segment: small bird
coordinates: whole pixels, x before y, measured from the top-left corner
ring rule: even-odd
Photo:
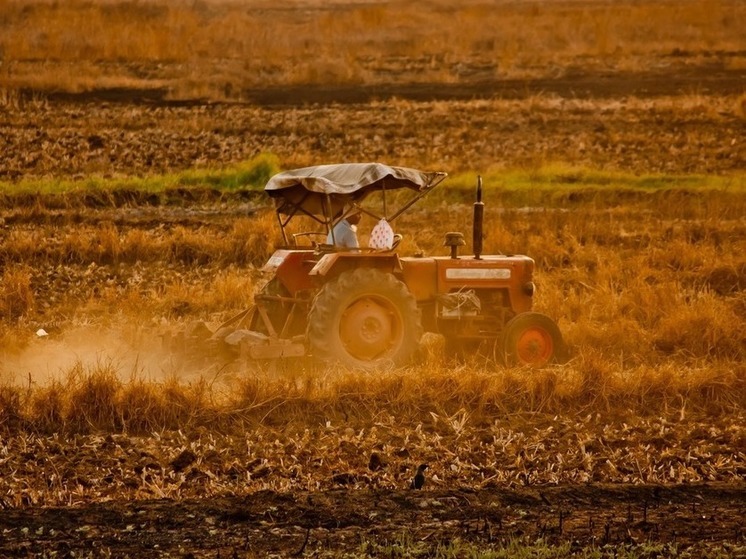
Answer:
[[[341,485],[352,485],[358,481],[358,477],[354,473],[346,472],[336,473],[331,478],[334,483]]]
[[[428,468],[428,464],[420,464],[410,486],[413,489],[420,489],[424,486],[425,480],[425,476],[424,471]]]
[[[170,464],[174,471],[179,472],[183,470],[192,464],[198,458],[196,454],[188,449],[184,449]]]
[[[383,468],[384,464],[379,453],[373,452],[370,457],[368,466],[369,470],[373,471],[377,471]]]

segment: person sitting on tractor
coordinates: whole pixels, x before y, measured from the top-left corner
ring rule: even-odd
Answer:
[[[348,214],[333,227],[333,236],[331,230],[327,237],[327,244],[342,248],[359,248],[359,244],[357,236],[357,225],[360,221],[362,217],[362,212],[355,208],[351,208],[344,213]]]

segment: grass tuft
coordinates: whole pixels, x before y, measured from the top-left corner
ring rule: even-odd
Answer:
[[[35,297],[33,288],[31,283],[32,277],[31,270],[24,266],[6,268],[0,280],[0,319],[10,322],[16,322],[33,309],[35,304]]]
[[[92,370],[87,370],[79,361],[68,373],[66,383],[71,391],[65,415],[65,422],[73,431],[85,433],[92,431],[121,430],[121,418],[117,408],[117,394],[122,390],[122,384],[115,368],[112,364],[103,364]]]

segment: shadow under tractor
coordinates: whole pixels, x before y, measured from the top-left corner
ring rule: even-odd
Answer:
[[[270,179],[264,190],[273,200],[285,246],[276,250],[262,269],[272,277],[254,299],[254,305],[212,330],[200,322],[171,340],[179,349],[197,356],[211,350],[242,360],[269,360],[305,357],[359,369],[379,369],[404,365],[416,358],[424,331],[443,335],[448,354],[468,354],[485,347],[499,360],[509,366],[540,367],[564,359],[565,348],[559,328],[550,317],[532,311],[534,259],[521,255],[482,255],[483,204],[481,177],[478,181],[473,218],[473,255],[459,255],[459,248],[466,244],[462,232],[446,232],[444,245],[450,249],[448,256],[399,256],[395,250],[401,237],[394,235],[390,224],[444,180],[446,173],[368,163],[314,166],[280,173]],[[376,246],[361,248],[335,247],[335,225],[353,213],[361,212],[377,220]],[[312,230],[293,233],[292,222],[310,224]]]

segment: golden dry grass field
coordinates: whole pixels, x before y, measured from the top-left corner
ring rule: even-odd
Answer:
[[[272,556],[367,557],[742,557],[746,551],[746,50],[743,2],[564,1],[370,2],[91,1],[0,0],[0,556],[257,557]],[[538,371],[503,367],[487,355],[456,361],[446,358],[442,338],[427,336],[421,362],[406,369],[373,374],[324,367],[309,361],[275,364],[182,363],[162,347],[162,334],[198,319],[214,325],[244,309],[267,278],[258,270],[281,241],[274,214],[261,189],[272,172],[304,165],[370,160],[450,173],[449,179],[397,222],[402,254],[442,255],[445,231],[470,231],[475,174],[485,178],[485,252],[526,254],[536,259],[536,309],[556,318],[570,349],[570,361]],[[424,491],[410,491],[409,483],[419,463],[429,463]]]

